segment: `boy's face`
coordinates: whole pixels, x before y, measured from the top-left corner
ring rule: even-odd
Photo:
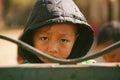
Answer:
[[[118,49],[115,49],[104,55],[103,56],[104,60],[107,62],[120,62],[120,48],[116,48]],[[115,42],[112,40],[109,41],[105,43],[100,44],[97,48],[100,50],[104,49],[104,48],[109,46]]]
[[[72,24],[55,24],[51,25],[45,26],[37,30],[34,35],[33,40],[34,47],[38,49],[39,50],[40,50],[45,53],[56,58],[65,59],[69,56],[72,49],[72,48],[77,36],[76,31],[76,27]],[[48,61],[48,60],[41,57],[39,57],[41,61],[42,60],[44,62],[48,63],[51,61]]]

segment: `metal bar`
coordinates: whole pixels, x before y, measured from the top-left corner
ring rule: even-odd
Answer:
[[[84,61],[91,59],[93,59],[101,56],[105,54],[107,54],[107,52],[111,51],[119,47],[120,47],[120,41],[119,41],[104,49],[103,50],[92,55],[87,57],[78,58],[74,59],[61,59],[55,58],[46,54],[39,50],[38,50],[31,46],[21,41],[17,40],[15,40],[11,38],[1,35],[0,34],[0,38],[10,41],[17,44],[19,46],[20,46],[34,54],[38,56],[41,56],[45,58],[50,60],[55,63],[66,64],[73,64]]]

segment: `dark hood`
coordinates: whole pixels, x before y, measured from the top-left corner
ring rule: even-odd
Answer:
[[[85,18],[78,8],[72,0],[37,0],[28,19],[28,21],[24,30],[24,32],[20,39],[21,40],[31,45],[32,45],[32,35],[35,29],[39,28],[45,25],[55,23],[64,23],[68,22],[69,23],[73,23],[77,26],[78,30],[78,32],[81,36],[77,38],[76,42],[75,43],[70,56],[68,57],[71,58],[78,58],[84,56],[89,50],[90,49],[93,42],[93,31],[90,27],[90,26],[87,22]],[[29,52],[19,47],[18,50],[21,56],[31,62],[39,62],[39,61],[36,56]]]

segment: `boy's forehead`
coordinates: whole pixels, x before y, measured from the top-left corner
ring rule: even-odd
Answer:
[[[37,31],[41,33],[47,33],[52,30],[64,31],[61,33],[65,33],[64,34],[68,31],[76,31],[76,29],[75,25],[67,24],[55,24],[51,25],[47,25],[40,28],[35,31]]]
[[[74,36],[76,33],[76,29],[72,28],[74,27],[65,29],[65,27],[61,27],[63,28],[59,27],[59,28],[54,26],[55,27],[51,26],[45,26],[43,27],[42,27],[38,29],[37,30],[35,33],[35,34],[40,35],[38,34],[43,35],[41,34],[46,35],[51,35],[64,36],[69,36],[67,37],[71,36]]]
[[[48,30],[49,32],[50,26],[45,26],[40,28],[37,30],[37,31],[41,33],[46,33]]]

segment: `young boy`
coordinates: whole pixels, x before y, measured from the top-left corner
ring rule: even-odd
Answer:
[[[72,0],[37,0],[29,17],[27,24],[21,37],[20,40],[28,44],[45,53],[56,58],[65,59],[70,59],[82,57],[89,51],[93,42],[93,31],[90,27],[85,18],[78,8]],[[33,54],[28,51],[24,50],[22,47],[18,47],[18,52],[21,57],[31,63],[50,63],[52,62],[42,57],[37,56]]]
[[[97,49],[100,50],[105,49],[103,48],[107,47],[120,40],[120,23],[116,21],[112,21],[114,22],[109,22],[105,24],[102,26],[101,26],[97,39]],[[103,60],[104,58],[105,62],[120,62],[120,48],[118,48],[114,50],[109,52],[110,53],[108,53],[104,55],[103,56]]]

